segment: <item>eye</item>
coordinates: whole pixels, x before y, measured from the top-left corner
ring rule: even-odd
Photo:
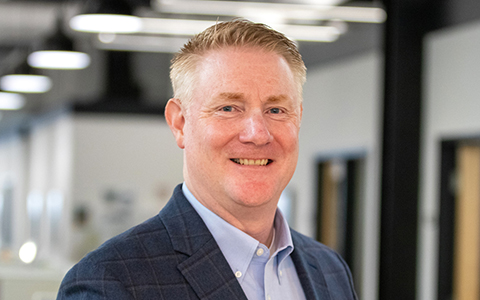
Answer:
[[[270,113],[275,114],[280,114],[281,112],[280,108],[271,108],[269,111]]]
[[[224,112],[232,112],[233,110],[233,106],[225,106],[220,109]]]

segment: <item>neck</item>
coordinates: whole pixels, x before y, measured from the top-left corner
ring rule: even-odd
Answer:
[[[274,223],[274,214],[273,217],[266,220],[262,222],[256,221],[249,222],[244,220],[243,222],[238,220],[239,219],[234,220],[230,220],[224,219],[228,222],[249,235],[261,243],[268,247],[272,244],[274,229],[273,225]],[[265,214],[260,217],[265,218]]]
[[[208,192],[199,193],[195,186],[189,185],[187,182],[188,189],[199,202],[208,209],[238,229],[244,232],[266,246],[270,246],[273,238],[273,232],[274,220],[278,201],[265,201],[263,204],[250,206],[233,200],[229,201],[217,201],[216,197],[211,197]]]
[[[206,203],[197,198],[200,203],[216,214],[230,224],[249,235],[261,243],[269,247],[272,241],[273,237],[274,220],[276,211],[276,204],[257,207],[251,207],[239,205],[232,205],[235,207],[225,208],[214,203]]]
[[[241,221],[237,219],[235,220],[225,220],[228,222],[249,235],[261,243],[269,247],[272,243],[274,231],[274,220],[275,213],[268,217],[264,214],[258,215],[258,219],[254,220],[245,220]]]

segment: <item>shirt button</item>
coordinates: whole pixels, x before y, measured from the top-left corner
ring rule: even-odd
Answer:
[[[271,300],[271,296],[269,294],[267,297],[267,300]]]
[[[242,272],[238,271],[236,273],[235,271],[235,275],[238,279],[239,278],[242,276]]]
[[[258,248],[256,252],[257,256],[262,256],[264,252],[265,251],[261,248]]]
[[[282,276],[283,274],[283,272],[281,271],[279,271],[279,275]]]

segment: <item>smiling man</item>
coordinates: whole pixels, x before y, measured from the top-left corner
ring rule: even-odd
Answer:
[[[323,245],[290,229],[282,214],[277,208],[278,199],[295,172],[298,154],[298,138],[302,113],[302,86],[305,80],[305,67],[295,44],[283,35],[264,25],[241,20],[217,24],[192,38],[174,58],[171,69],[174,96],[166,105],[165,116],[178,145],[184,152],[184,183],[176,188],[170,201],[157,216],[108,241],[98,249],[88,255],[67,274],[59,292],[58,299],[286,299],[356,299],[350,273],[344,261],[334,252]]]

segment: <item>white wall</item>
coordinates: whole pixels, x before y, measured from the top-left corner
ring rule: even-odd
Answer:
[[[27,149],[23,138],[19,135],[13,135],[0,140],[0,189],[6,188],[7,184],[13,191],[13,198],[14,204],[12,208],[13,212],[12,220],[14,221],[11,228],[13,236],[11,255],[15,255],[23,242],[25,235],[26,226],[25,222],[17,222],[14,220],[25,220],[26,217],[25,202],[26,178],[27,171],[26,168],[26,163]]]
[[[28,214],[29,209],[28,202],[29,196],[33,191],[37,196],[37,211],[40,216],[38,226],[40,234],[35,241],[43,246],[39,250],[39,258],[43,258],[47,255],[59,254],[60,249],[53,249],[49,248],[51,233],[49,224],[51,198],[49,193],[53,191],[60,191],[65,194],[69,189],[69,172],[70,168],[69,155],[72,151],[68,147],[69,143],[68,118],[57,116],[52,120],[45,120],[36,124],[29,132],[20,133],[3,138],[0,142],[0,185],[10,184],[13,188],[14,201],[12,222],[13,231],[12,260],[18,260],[17,254],[21,245],[32,238]],[[64,203],[59,203],[60,210]]]
[[[446,29],[429,34],[425,40],[425,96],[423,120],[421,174],[420,191],[419,248],[418,299],[427,300],[437,298],[438,232],[439,203],[440,157],[440,143],[443,139],[467,137],[480,134],[480,22],[473,23]]]
[[[74,155],[72,205],[88,205],[92,214],[92,225],[101,230],[97,232],[100,242],[137,224],[156,214],[169,199],[174,187],[183,181],[182,165],[183,161],[183,152],[177,146],[171,132],[163,118],[159,116],[99,115],[94,114],[89,116],[85,115],[78,115],[74,117],[74,142],[73,151]],[[104,200],[108,191],[115,192],[132,200],[131,209],[120,224],[108,219],[114,218],[112,210],[123,210],[121,206],[112,207]]]
[[[0,141],[0,185],[7,183],[13,186],[14,203],[12,223],[13,231],[13,244],[9,250],[3,249],[0,258],[0,299],[30,299],[34,293],[41,293],[50,295],[56,292],[64,273],[56,268],[63,261],[62,242],[64,237],[61,230],[51,230],[51,221],[54,213],[60,223],[64,215],[64,205],[68,200],[70,161],[70,144],[69,118],[65,115],[57,115],[38,122],[28,131],[4,137]],[[29,266],[21,263],[18,254],[21,245],[32,238],[29,220],[29,210],[28,199],[35,202],[39,221],[36,225],[40,233],[35,240],[38,246],[37,260]],[[53,248],[52,238],[55,234],[58,243]],[[29,197],[32,191],[37,197],[33,199]],[[62,193],[63,197],[53,197]],[[61,225],[55,228],[62,229]]]
[[[59,224],[66,222],[68,209],[71,197],[72,147],[71,119],[68,114],[60,114],[40,121],[32,127],[25,142],[28,150],[28,155],[25,162],[27,166],[27,184],[25,192],[26,196],[23,200],[26,205],[27,217],[31,217],[32,208],[38,207],[34,213],[40,215],[40,222],[36,224],[29,224],[27,218],[16,220],[20,222],[27,220],[27,239],[34,239],[39,245],[38,259],[47,261],[54,257],[60,258],[65,256],[65,240],[68,236],[59,227],[52,224],[54,218],[58,219]],[[35,236],[33,230],[38,230],[39,235]],[[55,235],[56,243],[50,242]],[[58,194],[58,198],[53,196]]]
[[[360,204],[361,217],[361,240],[362,258],[360,274],[357,274],[361,299],[375,300],[377,294],[379,211],[379,198],[378,194],[380,186],[379,174],[381,114],[382,56],[381,52],[370,52],[308,70],[307,82],[304,88],[304,105],[302,125],[300,132],[300,152],[297,170],[290,185],[295,190],[298,201],[296,205],[295,229],[314,237],[316,220],[316,165],[318,157],[355,152],[365,154],[364,194],[362,198],[364,202]]]

